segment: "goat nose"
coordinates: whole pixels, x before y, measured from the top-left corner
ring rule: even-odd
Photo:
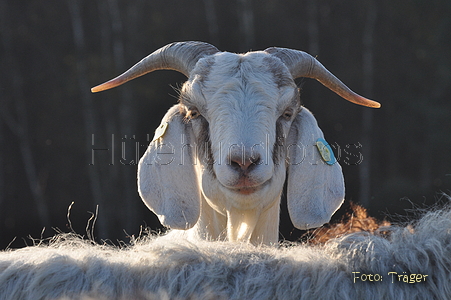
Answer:
[[[231,155],[230,158],[230,165],[234,168],[238,170],[240,169],[244,172],[246,172],[252,168],[252,166],[258,165],[259,164],[261,159],[260,154],[256,153],[252,154],[254,155],[245,156],[247,155]]]

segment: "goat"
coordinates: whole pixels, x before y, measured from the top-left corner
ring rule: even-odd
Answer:
[[[193,241],[156,235],[138,238],[130,245],[121,247],[96,244],[73,235],[63,234],[55,236],[48,244],[43,242],[36,246],[0,252],[0,300],[21,299],[143,299],[374,299],[451,299],[450,274],[451,258],[451,210],[449,204],[444,208],[431,210],[425,213],[415,209],[416,215],[425,214],[416,221],[403,226],[393,225],[383,229],[382,235],[376,231],[340,232],[341,237],[331,239],[320,245],[309,245],[302,243],[284,244],[280,247],[256,246],[244,243]]]
[[[346,100],[361,105],[376,108],[380,107],[379,103],[365,98],[353,92],[312,56],[302,51],[272,47],[265,50],[238,54],[220,51],[212,45],[201,42],[178,42],[164,46],[143,59],[123,74],[92,89],[94,93],[118,86],[137,77],[156,70],[167,69],[178,71],[189,77],[181,89],[179,103],[169,109],[148,148],[138,164],[138,185],[140,196],[148,207],[157,215],[164,226],[174,229],[188,230],[206,240],[223,240],[249,242],[256,244],[273,244],[278,242],[279,205],[284,183],[287,180],[287,198],[290,217],[295,227],[302,229],[317,227],[329,221],[331,216],[340,206],[344,198],[344,183],[342,171],[311,112],[301,106],[299,92],[294,79],[301,77],[314,78]],[[317,162],[318,152],[322,155],[324,161]]]

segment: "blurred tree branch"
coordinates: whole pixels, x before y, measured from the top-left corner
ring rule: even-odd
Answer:
[[[31,138],[29,133],[27,111],[25,100],[23,78],[16,62],[16,57],[11,36],[10,37],[11,30],[8,24],[9,16],[7,3],[3,1],[0,5],[0,27],[2,46],[4,53],[3,58],[6,62],[10,80],[11,88],[11,96],[4,95],[1,97],[2,101],[0,105],[0,115],[4,122],[19,141],[19,145],[22,159],[24,166],[27,179],[35,203],[41,226],[45,227],[50,225],[49,211],[44,196],[44,192],[40,183],[36,167],[36,162],[33,156],[33,151],[30,142]],[[9,99],[13,104],[16,117],[14,117],[12,111],[8,109],[9,104],[5,99]],[[7,89],[0,89],[3,91]]]
[[[77,55],[76,70],[79,93],[83,104],[84,125],[87,138],[87,145],[91,145],[91,137],[96,131],[97,126],[94,111],[88,78],[86,58],[87,54],[85,42],[85,36],[81,11],[81,5],[82,1],[78,0],[66,0],[71,19],[73,43],[74,43]],[[97,165],[88,167],[88,173],[91,191],[92,193],[94,202],[103,207],[107,206],[103,196],[101,181]],[[104,237],[108,236],[109,230],[109,218],[99,218],[97,223],[100,237]]]
[[[373,0],[367,0],[365,5],[366,9],[366,20],[364,28],[363,37],[363,92],[366,97],[372,98],[374,94],[373,90],[374,80],[374,39],[377,16],[377,3]],[[372,135],[373,119],[373,109],[362,109],[362,141],[365,151],[365,158],[363,163],[359,166],[360,186],[360,193],[359,200],[364,207],[368,207],[372,196],[371,191],[371,175],[372,153],[373,147],[372,143],[373,139]]]

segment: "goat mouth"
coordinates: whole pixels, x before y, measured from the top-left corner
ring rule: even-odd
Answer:
[[[258,190],[260,188],[258,187],[240,187],[242,188],[237,188],[232,190],[235,191],[235,192],[244,195],[248,195],[252,194]]]
[[[227,181],[223,182],[219,180],[223,188],[237,195],[250,195],[255,193],[260,192],[271,182],[271,178],[264,180],[257,180],[250,178],[246,176],[241,177],[236,179],[232,181],[227,182]]]
[[[229,187],[230,190],[236,193],[243,195],[250,195],[260,190],[269,183],[267,181],[263,183],[258,185],[240,185],[232,187]]]

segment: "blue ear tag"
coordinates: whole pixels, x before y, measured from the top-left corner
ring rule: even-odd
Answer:
[[[155,130],[155,134],[153,138],[152,142],[158,139],[164,135],[168,126],[168,122],[163,122],[165,123],[161,123],[161,125]]]
[[[318,138],[317,142],[316,140],[316,145],[322,158],[328,165],[332,165],[336,163],[337,162],[331,147],[330,146],[324,139],[320,138]]]

